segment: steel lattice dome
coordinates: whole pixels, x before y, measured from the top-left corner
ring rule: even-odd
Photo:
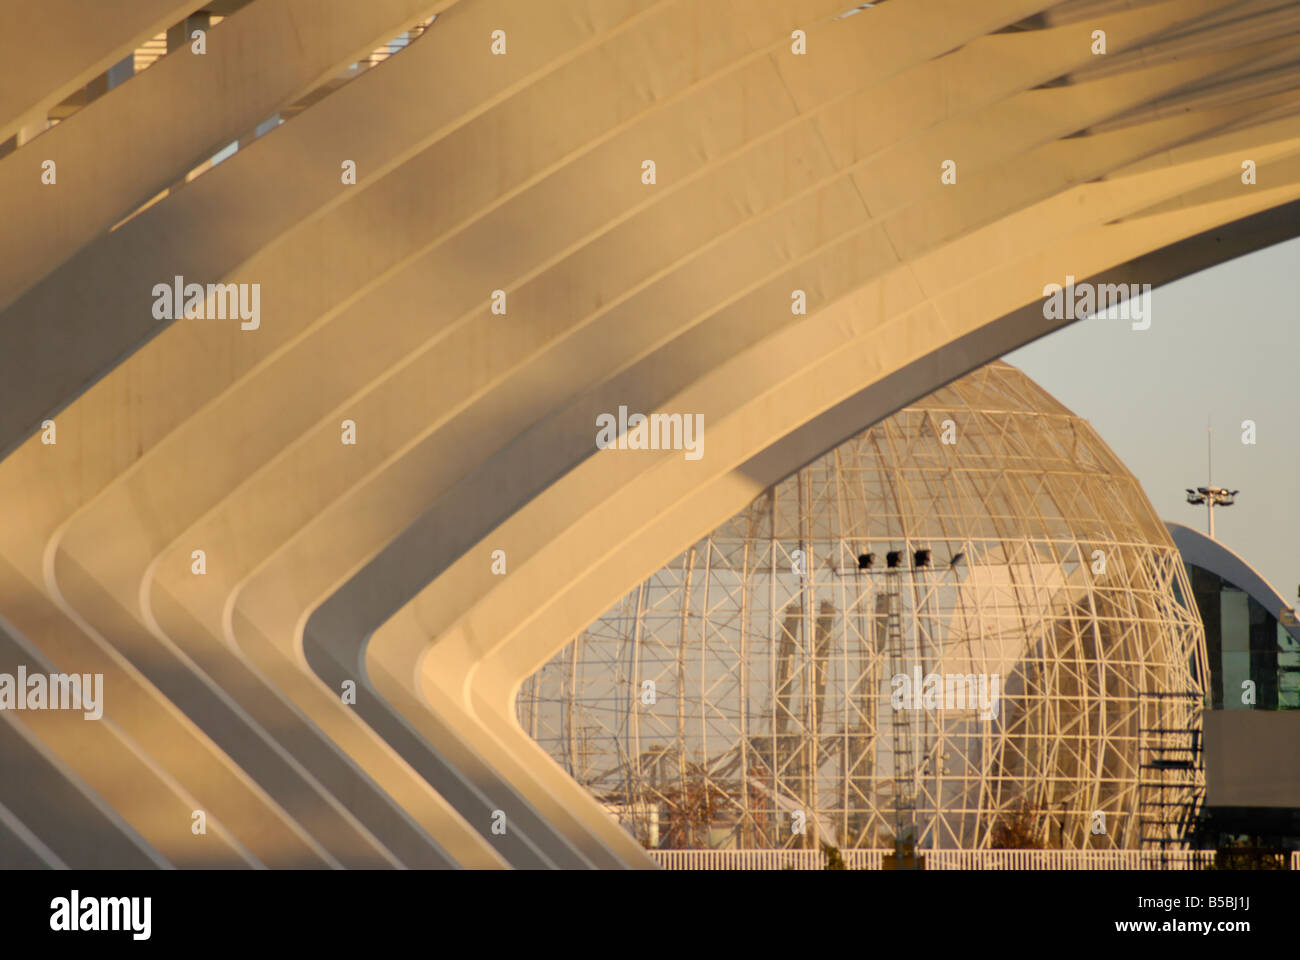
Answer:
[[[668,848],[884,847],[912,841],[921,848],[985,848],[1026,841],[1069,848],[1123,848],[1176,844],[1204,789],[1199,740],[1206,644],[1178,553],[1137,481],[1092,429],[1014,367],[998,361],[955,381],[861,433],[783,481],[642,583],[523,684],[516,704],[522,726],[645,845]]]

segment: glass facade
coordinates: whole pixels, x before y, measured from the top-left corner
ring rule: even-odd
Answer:
[[[1213,709],[1236,710],[1261,709],[1300,709],[1300,644],[1279,621],[1252,596],[1213,572],[1189,563],[1186,567],[1197,607],[1204,622],[1211,677],[1209,694]]]

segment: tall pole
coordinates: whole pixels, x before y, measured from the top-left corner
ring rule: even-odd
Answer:
[[[1214,486],[1212,474],[1212,426],[1207,423],[1207,486],[1187,490],[1187,502],[1192,505],[1205,504],[1207,509],[1207,533],[1212,540],[1215,536],[1214,519],[1214,506],[1229,506],[1233,504],[1235,496],[1239,491]]]
[[[1207,423],[1207,486],[1212,488],[1212,425]],[[1214,496],[1206,496],[1208,523],[1208,534],[1210,539],[1214,539],[1214,519],[1213,512]]]

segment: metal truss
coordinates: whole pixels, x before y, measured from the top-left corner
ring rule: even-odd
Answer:
[[[1005,844],[1010,823],[1042,846],[1082,850],[1175,845],[1205,786],[1199,748],[1170,760],[1172,730],[1198,745],[1206,659],[1200,619],[1177,598],[1191,596],[1178,553],[1136,480],[1091,429],[1014,368],[997,361],[901,410],[784,480],[634,589],[526,682],[516,703],[522,727],[648,847],[877,848],[908,842],[922,848],[989,848]],[[999,685],[996,712],[955,694],[894,708],[895,677],[931,674]]]

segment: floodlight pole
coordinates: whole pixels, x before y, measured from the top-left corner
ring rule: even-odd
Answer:
[[[1197,505],[1204,503],[1207,507],[1207,524],[1209,537],[1214,540],[1214,517],[1213,510],[1215,506],[1233,506],[1235,496],[1239,491],[1213,486],[1212,481],[1212,427],[1207,425],[1207,486],[1187,490],[1187,503]]]
[[[1206,497],[1208,536],[1214,540],[1214,521],[1213,508],[1215,504],[1215,499],[1213,495],[1212,472],[1212,425],[1207,424],[1207,485],[1209,493]]]

